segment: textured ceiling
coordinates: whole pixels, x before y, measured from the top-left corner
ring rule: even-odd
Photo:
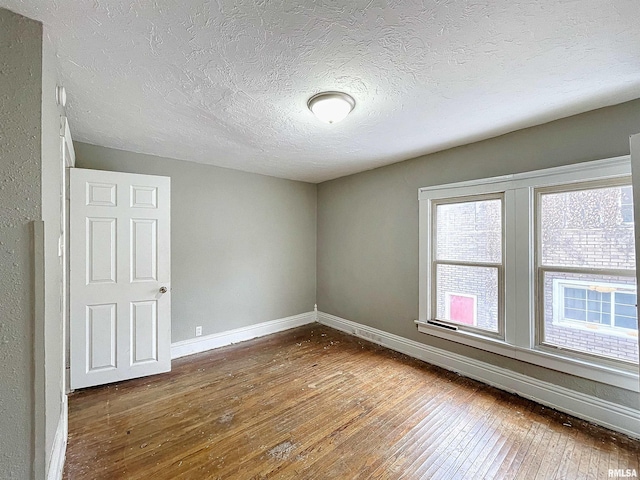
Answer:
[[[156,1],[0,0],[0,5],[43,22],[59,56],[60,74],[68,93],[68,112],[74,139],[90,143],[311,182],[322,181],[608,105],[640,97],[640,0],[427,0],[421,1],[345,0],[309,1],[257,0],[162,0]],[[341,124],[323,124],[307,110],[306,99],[321,90],[343,90],[356,99],[356,109]]]

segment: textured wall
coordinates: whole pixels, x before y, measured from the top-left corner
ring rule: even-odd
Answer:
[[[627,103],[594,111],[480,142],[323,183],[318,186],[318,257],[317,298],[319,310],[424,343],[503,366],[528,375],[629,406],[638,407],[637,394],[515,361],[418,333],[414,321],[418,316],[418,208],[417,191],[420,187],[500,175],[622,155],[629,153],[629,135],[640,130],[640,99]]]
[[[0,8],[0,433],[0,479],[26,479],[32,477],[33,437],[34,426],[33,411],[33,304],[32,221],[40,219],[41,90],[42,28],[40,24]]]
[[[203,335],[215,333],[314,310],[315,296],[316,228],[316,189],[315,185],[210,166],[104,148],[76,142],[77,167],[171,176],[172,244],[172,342],[194,337],[195,326],[203,325]]]
[[[45,463],[48,467],[54,439],[60,418],[64,388],[64,340],[61,308],[62,268],[61,259],[58,255],[58,242],[61,229],[60,225],[61,209],[60,197],[62,180],[60,142],[60,116],[65,114],[64,108],[57,105],[55,95],[58,78],[56,67],[57,60],[50,41],[47,37],[47,29],[45,25],[42,52],[43,59],[42,74],[42,218],[44,222],[44,243],[46,287],[45,292],[44,358],[45,362],[45,427],[44,450],[46,452]]]

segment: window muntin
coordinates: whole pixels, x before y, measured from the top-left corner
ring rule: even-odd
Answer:
[[[536,213],[539,217],[536,232],[539,254],[538,274],[540,278],[538,296],[542,301],[538,311],[538,341],[541,346],[574,351],[583,354],[625,362],[638,363],[635,268],[634,225],[624,219],[622,210],[623,198],[630,187],[627,179],[605,182],[593,182],[538,189]]]
[[[607,325],[611,325],[611,293],[598,291],[596,288],[582,288],[574,286],[562,286],[562,300],[559,301],[562,309],[562,319]]]
[[[437,320],[453,324],[458,328],[477,331],[486,334],[501,337],[503,333],[501,307],[503,275],[503,198],[500,193],[466,198],[451,199],[433,204],[433,254],[432,283],[434,287],[432,294],[433,316]],[[468,305],[464,306],[464,299],[459,297],[474,298],[473,322],[469,322]],[[456,291],[458,298],[450,296]]]

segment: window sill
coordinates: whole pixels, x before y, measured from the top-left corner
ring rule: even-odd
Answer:
[[[611,365],[596,364],[580,358],[570,358],[557,353],[538,349],[534,350],[514,346],[500,340],[490,339],[470,332],[460,331],[452,332],[417,320],[416,323],[420,332],[479,349],[539,366],[636,392],[640,392],[639,377],[637,370],[633,370],[633,365],[628,369]]]

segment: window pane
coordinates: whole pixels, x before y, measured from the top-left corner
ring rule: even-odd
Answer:
[[[585,310],[581,309],[571,309],[567,308],[566,310],[565,308],[565,317],[569,319],[576,320],[585,321],[586,319],[586,314]]]
[[[621,205],[621,211],[622,221],[628,223],[633,222],[633,205],[627,205]]]
[[[623,207],[625,201],[629,200],[628,187],[615,186],[606,188],[588,189],[579,191],[542,194],[540,206],[541,226],[540,238],[542,250],[542,264],[559,266],[628,269],[635,269],[634,228],[628,213]]]
[[[476,262],[502,263],[502,201],[498,199],[486,200],[436,205],[436,259],[441,260]]]
[[[448,265],[437,265],[436,292],[437,318],[464,325],[468,325],[498,333],[498,269],[493,267],[479,267]]]
[[[638,362],[637,316],[635,306],[636,300],[636,286],[634,277],[553,272],[545,272],[543,285],[544,323],[544,334],[543,343],[572,350],[630,362]]]
[[[616,307],[622,305],[635,306],[636,302],[636,294],[632,293],[616,292],[615,297]]]
[[[622,187],[621,194],[621,214],[623,222],[633,222],[633,208],[632,189],[631,185],[626,187]]]
[[[637,320],[637,310],[636,306],[637,298],[636,294],[632,293],[615,292],[615,326],[623,328],[636,329],[638,325]]]

